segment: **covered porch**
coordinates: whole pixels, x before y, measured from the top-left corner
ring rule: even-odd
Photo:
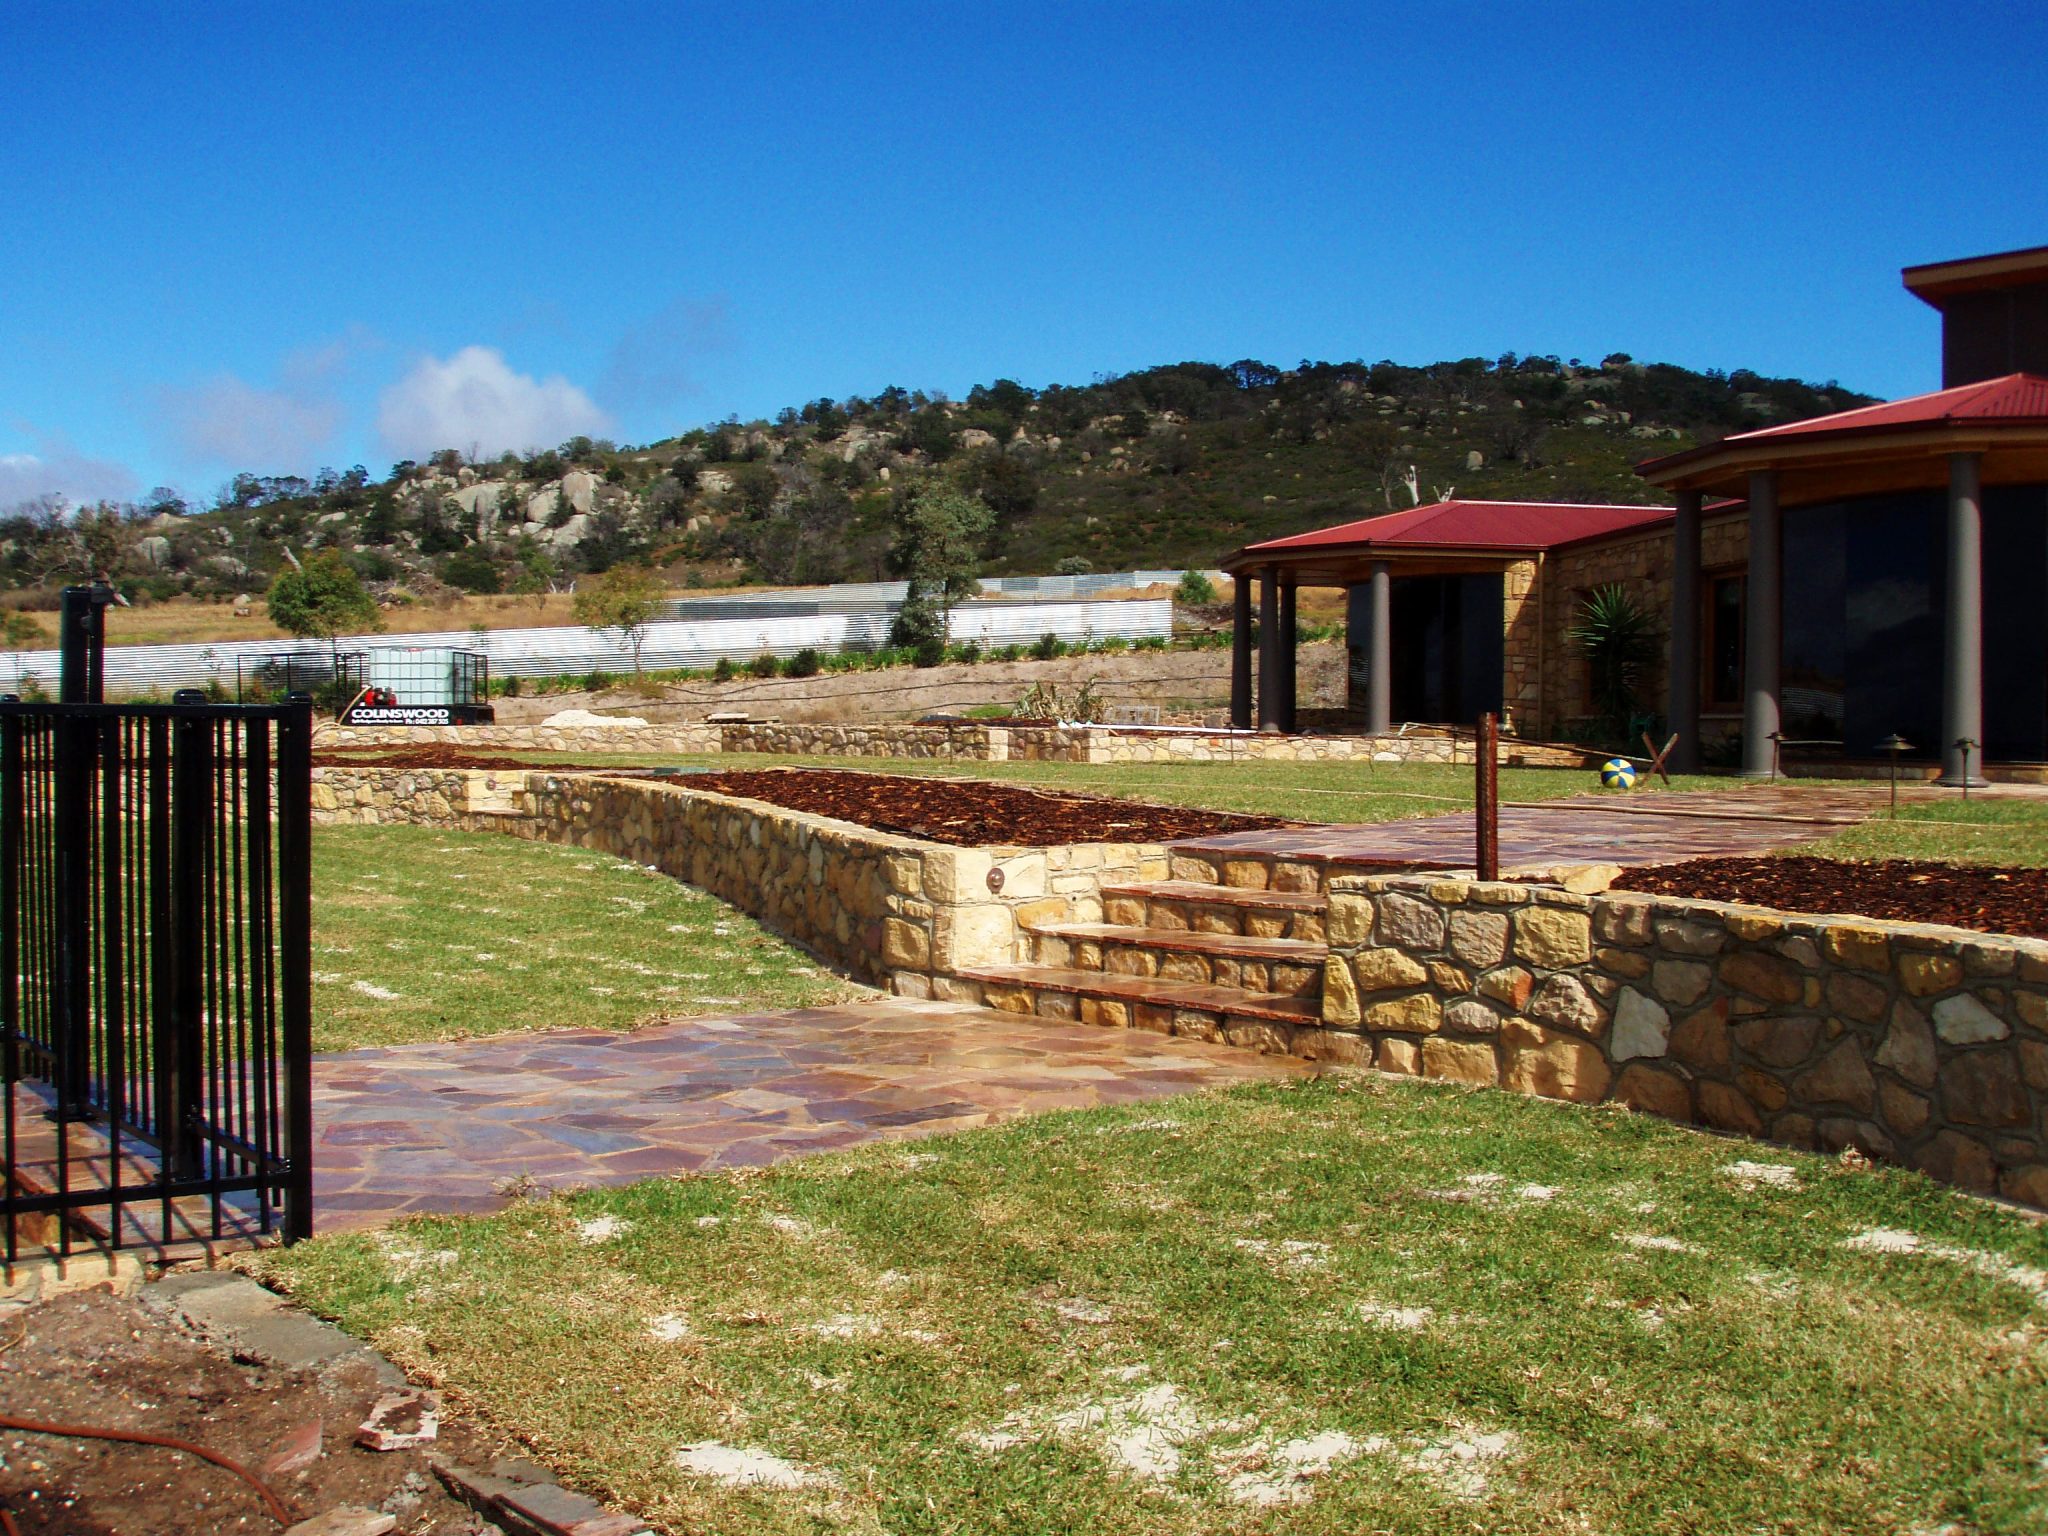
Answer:
[[[1748,558],[1742,620],[1742,773],[1755,778],[1777,773],[1779,744],[1814,728],[1807,719],[1831,720],[1851,755],[1868,755],[1887,732],[1904,735],[1941,759],[1941,783],[1980,785],[1986,759],[2037,758],[2048,752],[2048,702],[2042,680],[2048,642],[2048,377],[2017,374],[1736,437],[1644,465],[1641,474],[1676,497],[1669,652],[1670,722],[1679,739],[1672,766],[1698,767],[1702,677],[1702,508],[1711,497],[1740,497],[1748,507]],[[1788,721],[1788,665],[1808,716]],[[1987,664],[1995,686],[1987,721]]]
[[[1485,711],[1535,724],[1542,700],[1542,578],[1546,556],[1556,548],[1669,522],[1669,508],[1448,500],[1242,548],[1221,562],[1235,584],[1231,718],[1234,729],[1295,732],[1295,595],[1301,587],[1335,588],[1347,592],[1352,708],[1360,731],[1387,735],[1401,723],[1469,726]]]

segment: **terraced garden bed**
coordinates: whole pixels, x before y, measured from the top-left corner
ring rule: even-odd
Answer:
[[[1614,883],[1615,889],[1748,904],[1795,912],[1861,915],[1896,921],[1931,923],[2026,937],[2048,937],[2048,870],[1952,864],[1917,860],[1852,861],[1801,856],[1776,857],[1715,857],[1627,870]]]

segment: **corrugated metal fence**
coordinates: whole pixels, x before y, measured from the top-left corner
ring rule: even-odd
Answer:
[[[661,620],[647,626],[639,660],[645,670],[709,667],[723,657],[740,663],[766,652],[787,658],[808,647],[826,653],[886,644],[893,602],[812,598],[809,613],[776,610],[807,606],[804,600],[764,595],[762,601],[703,600],[716,615]],[[216,684],[233,696],[239,679],[289,660],[294,675],[325,675],[330,651],[324,643],[258,640],[195,645],[109,646],[105,653],[106,688],[111,697],[166,696],[175,689]],[[1167,598],[1100,601],[980,601],[954,609],[950,633],[955,642],[975,641],[985,646],[1029,645],[1048,632],[1069,643],[1171,636],[1172,610]],[[633,671],[634,653],[616,632],[564,627],[353,636],[339,642],[343,652],[382,646],[457,647],[485,652],[494,676],[550,676]],[[0,692],[21,692],[26,678],[53,692],[60,662],[56,650],[0,652]]]

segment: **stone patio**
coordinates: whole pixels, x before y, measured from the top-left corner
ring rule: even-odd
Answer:
[[[358,1051],[315,1059],[315,1230],[326,1233],[378,1224],[409,1213],[489,1211],[505,1204],[504,1185],[525,1179],[553,1188],[626,1183],[650,1177],[749,1166],[870,1141],[969,1128],[1042,1111],[1125,1103],[1197,1089],[1304,1075],[1310,1065],[1191,1040],[936,1003],[890,1000],[828,1008],[687,1020],[624,1033],[562,1031],[457,1043]]]
[[[1887,787],[1817,788],[1780,783],[1709,793],[1623,795],[1596,793],[1549,801],[1504,803],[1499,815],[1499,854],[1502,873],[1532,873],[1560,864],[1597,863],[1648,865],[1721,854],[1752,854],[1815,840],[1868,818],[1886,803]],[[1176,853],[1277,857],[1360,868],[1471,869],[1474,857],[1474,821],[1470,812],[1380,823],[1267,829],[1174,843]],[[1933,798],[1942,793],[1922,786],[1900,787],[1900,802]]]

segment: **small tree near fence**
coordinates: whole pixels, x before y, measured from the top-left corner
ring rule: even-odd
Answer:
[[[339,675],[338,638],[345,633],[383,628],[377,605],[354,570],[337,550],[327,549],[300,564],[295,561],[277,574],[266,596],[269,619],[292,635],[304,639],[325,639],[329,644],[335,671]]]
[[[667,593],[656,573],[641,565],[617,565],[597,578],[579,582],[572,600],[572,616],[580,623],[600,631],[615,631],[632,653],[636,679],[642,675],[642,654],[648,626],[658,615]]]
[[[978,592],[981,550],[993,527],[994,514],[983,500],[944,483],[922,488],[899,514],[892,562],[908,580],[908,594],[892,625],[891,644],[914,647],[938,660],[949,633],[950,610],[955,603]]]

